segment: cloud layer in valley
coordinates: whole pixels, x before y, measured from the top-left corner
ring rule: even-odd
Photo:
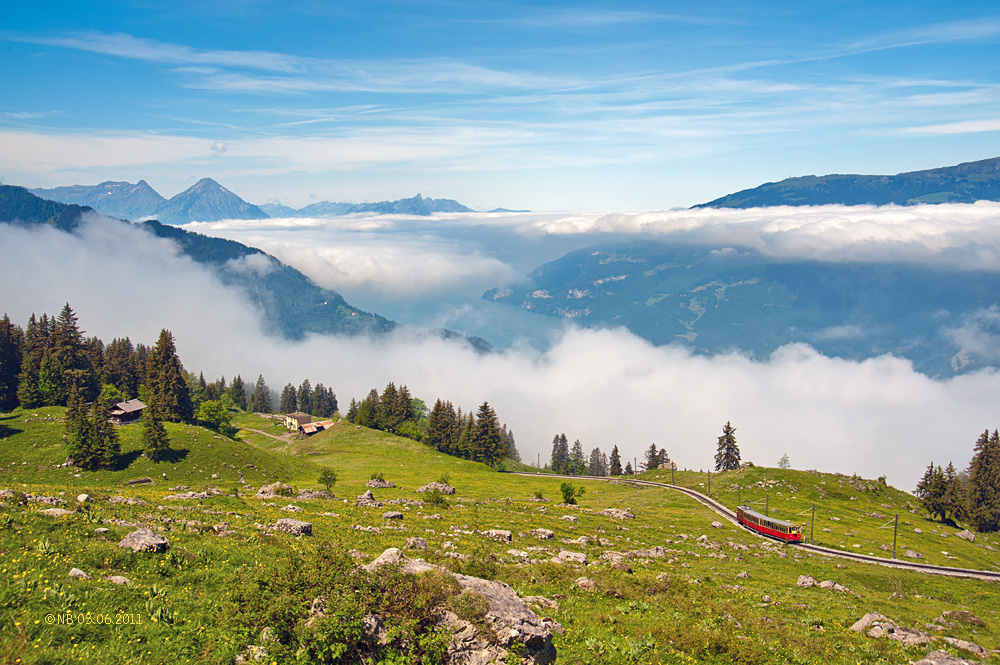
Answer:
[[[626,458],[638,456],[653,442],[666,448],[682,467],[709,468],[723,423],[733,421],[744,459],[771,466],[786,452],[794,467],[876,476],[886,473],[892,483],[910,491],[929,461],[966,466],[977,435],[996,426],[995,396],[1000,390],[1000,373],[985,370],[943,381],[920,375],[905,361],[885,356],[858,363],[824,357],[807,346],[784,347],[763,362],[735,354],[703,358],[676,347],[657,348],[622,330],[595,331],[567,328],[548,351],[517,350],[481,356],[460,344],[403,335],[373,340],[316,336],[296,344],[262,335],[255,311],[207,272],[166,249],[166,243],[131,228],[96,220],[85,226],[77,237],[46,229],[26,230],[0,224],[0,281],[18,287],[5,289],[0,307],[23,327],[31,313],[56,313],[67,300],[79,314],[82,329],[107,341],[126,334],[135,342],[153,343],[161,326],[173,331],[185,367],[210,377],[241,375],[249,381],[262,373],[272,389],[307,378],[333,387],[343,405],[390,381],[407,384],[413,393],[431,402],[439,396],[471,409],[486,399],[513,430],[525,459],[548,458],[553,434],[563,432],[589,448],[619,446]]]

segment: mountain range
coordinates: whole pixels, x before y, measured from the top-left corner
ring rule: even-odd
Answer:
[[[361,204],[321,201],[297,210],[274,202],[258,206],[252,205],[210,178],[203,178],[191,187],[168,200],[161,196],[144,179],[136,183],[109,181],[92,186],[76,185],[48,189],[38,188],[27,190],[38,197],[66,204],[87,206],[106,216],[129,220],[154,219],[169,224],[183,224],[195,221],[216,221],[226,219],[265,219],[271,217],[328,217],[359,213],[427,216],[440,212],[474,212],[453,199],[424,198],[419,194],[412,198]]]
[[[846,205],[913,205],[923,203],[972,203],[979,200],[1000,200],[1000,157],[946,167],[889,175],[845,175],[841,174],[795,177],[730,194],[694,207],[739,208],[841,204]]]
[[[572,252],[531,272],[525,285],[487,290],[484,299],[513,305],[533,313],[569,319],[588,327],[622,327],[657,345],[680,344],[695,352],[713,355],[737,350],[762,359],[781,346],[797,342],[806,343],[828,356],[860,360],[888,353],[911,360],[917,370],[931,376],[945,376],[997,364],[981,344],[966,345],[960,332],[974,325],[978,338],[996,333],[993,314],[1000,306],[1000,271],[941,268],[899,262],[867,263],[775,259],[754,249],[680,244],[648,238],[640,240],[610,241]]]
[[[382,334],[404,329],[397,322],[352,306],[337,292],[321,288],[300,272],[258,249],[230,240],[206,236],[148,219],[136,225],[155,236],[172,240],[183,254],[211,269],[221,282],[236,289],[258,310],[266,331],[290,339],[300,339],[311,333],[362,335]],[[98,214],[90,207],[44,200],[22,187],[3,185],[0,189],[0,222],[28,227],[47,225],[72,233],[80,226],[86,214]],[[422,334],[448,339],[463,338],[480,353],[495,350],[486,340],[446,330],[433,330]],[[185,201],[180,199],[176,209],[184,209]],[[120,219],[116,223],[129,224]]]
[[[384,214],[396,214],[426,216],[440,212],[474,212],[473,210],[452,199],[441,199],[425,198],[418,194],[414,197],[400,200],[357,204],[325,201],[312,204],[298,210],[278,204],[264,204],[259,207],[273,217],[320,217],[339,216],[359,213]]]

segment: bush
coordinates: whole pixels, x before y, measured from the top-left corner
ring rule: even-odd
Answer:
[[[450,475],[447,473],[443,473],[436,482],[446,485],[450,485]]]
[[[432,491],[425,493],[423,500],[425,504],[442,509],[448,509],[450,505],[445,495],[440,490],[435,488]]]
[[[323,484],[327,492],[332,492],[333,485],[337,482],[337,475],[335,471],[331,469],[325,469],[320,475],[318,479],[319,483]]]
[[[564,503],[572,505],[576,505],[576,497],[580,497],[585,493],[585,489],[583,486],[577,487],[572,486],[569,482],[565,482],[560,485],[560,490],[562,494]]]
[[[373,472],[370,477],[370,480],[376,480],[382,482],[384,482],[384,476],[382,472]]]

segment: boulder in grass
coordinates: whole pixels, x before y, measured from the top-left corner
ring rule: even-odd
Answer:
[[[292,535],[312,535],[312,524],[313,523],[289,518],[278,519],[274,527],[277,530],[283,531]]]
[[[446,495],[454,495],[456,491],[455,488],[443,483],[436,482],[432,482],[416,489],[415,492],[421,493],[434,491],[435,489]]]
[[[976,539],[976,535],[966,529],[962,531],[955,534],[958,537],[968,541],[974,543]]]
[[[42,514],[54,517],[62,517],[72,515],[75,513],[72,511],[60,508],[50,508],[39,511]]]
[[[635,518],[634,514],[626,510],[617,508],[606,508],[600,512],[600,514],[615,519],[633,519]]]
[[[105,578],[105,582],[106,581],[119,585],[126,586],[132,586],[132,582],[127,578],[123,576],[116,576],[118,575]]]
[[[291,496],[295,493],[292,487],[280,482],[276,482],[272,484],[263,486],[257,491],[256,496],[259,497],[272,498],[282,496]]]
[[[396,511],[388,511],[382,514],[382,518],[388,520],[404,519],[403,513]]]
[[[88,574],[80,569],[73,567],[69,572],[69,577],[77,579],[87,580],[91,580],[93,578]]]
[[[146,552],[159,553],[166,552],[169,547],[169,541],[164,537],[147,528],[140,528],[130,533],[119,542],[118,546],[131,549],[136,552]]]

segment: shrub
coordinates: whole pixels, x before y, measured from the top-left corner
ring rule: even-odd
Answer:
[[[443,473],[436,482],[450,486],[450,475],[447,473]]]
[[[425,504],[438,508],[444,509],[448,509],[450,505],[445,495],[440,490],[435,488],[432,491],[425,493],[423,500]]]
[[[373,472],[370,477],[370,480],[376,480],[382,482],[384,482],[384,476],[382,472]]]
[[[318,479],[319,483],[323,484],[327,492],[331,492],[334,484],[337,482],[337,475],[335,471],[331,469],[325,469],[320,475]]]
[[[564,503],[572,505],[576,505],[576,497],[581,497],[585,492],[584,486],[576,487],[567,482],[563,482],[560,487],[560,490],[562,494]]]

